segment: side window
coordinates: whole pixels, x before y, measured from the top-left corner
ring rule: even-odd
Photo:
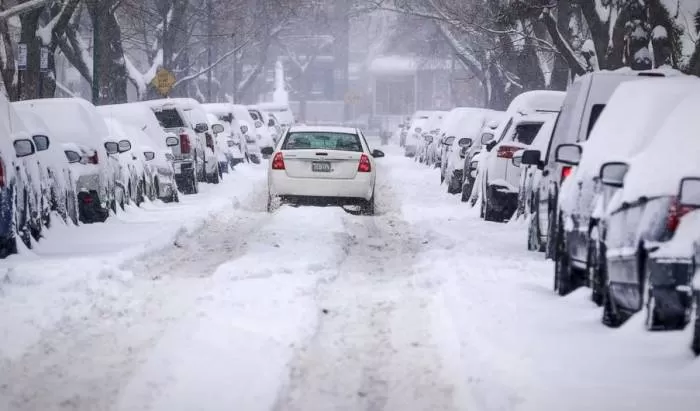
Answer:
[[[532,143],[542,127],[543,123],[527,123],[523,124],[519,124],[516,128],[515,132],[514,141],[527,145],[533,144]]]
[[[604,104],[596,104],[592,106],[588,126],[586,137],[587,140],[593,128],[604,109],[606,105]]]

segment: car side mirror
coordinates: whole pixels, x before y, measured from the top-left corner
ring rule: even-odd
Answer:
[[[50,141],[48,137],[44,135],[34,135],[36,136],[32,136],[32,139],[36,148],[36,151],[39,152],[44,151],[48,149],[50,145]]]
[[[494,134],[492,133],[483,133],[481,136],[481,143],[482,145],[486,145],[493,140],[494,136]]]
[[[212,130],[215,134],[219,134],[225,131],[223,125],[216,123],[212,125]]]
[[[686,177],[681,180],[678,197],[679,202],[681,206],[685,207],[696,208],[700,208],[700,177]]]
[[[274,149],[271,147],[265,147],[261,149],[261,154],[266,156],[270,156],[274,153]]]
[[[256,128],[261,128],[263,125],[262,121],[258,120],[254,122],[256,123],[254,124]]]
[[[16,155],[17,159],[18,158],[26,157],[35,153],[35,149],[34,145],[32,141],[28,139],[17,139],[13,142]]]
[[[106,151],[108,155],[112,155],[120,153],[119,152],[119,143],[111,141],[107,142],[105,142],[104,145]]]
[[[490,153],[497,144],[497,142],[495,141],[490,141],[486,146],[486,150]]]
[[[471,146],[473,142],[474,141],[470,138],[461,138],[458,142],[458,146],[462,148],[466,148]]]
[[[538,150],[525,150],[522,154],[522,158],[521,163],[525,165],[532,165],[540,167],[541,165],[541,152]]]
[[[447,146],[452,146],[456,138],[455,136],[452,136],[448,137],[443,140],[443,144]]]
[[[624,184],[624,179],[629,168],[628,164],[624,162],[609,162],[602,165],[599,176],[601,183],[609,187],[622,188]]]
[[[82,158],[80,154],[74,151],[70,150],[65,150],[64,152],[69,163],[69,164],[78,163],[80,162]]]
[[[377,150],[376,149],[372,151],[371,155],[375,158],[381,158],[385,157],[385,153],[383,151]]]
[[[582,149],[580,145],[576,144],[562,144],[557,147],[555,155],[555,161],[564,165],[577,166],[581,159],[582,153]]]
[[[179,139],[176,137],[171,136],[166,138],[166,145],[169,147],[173,147],[179,145]]]
[[[146,160],[147,161],[151,161],[155,159],[155,152],[150,151],[146,151],[145,153],[144,151],[144,156]]]
[[[118,152],[121,153],[127,152],[131,150],[132,146],[129,140],[124,139],[124,140],[119,141],[118,146]]]
[[[248,133],[248,129],[249,130],[247,126],[245,125],[241,125],[240,128],[242,133],[244,134]]]
[[[209,126],[205,123],[200,123],[195,126],[194,131],[199,134],[207,132],[209,130]]]

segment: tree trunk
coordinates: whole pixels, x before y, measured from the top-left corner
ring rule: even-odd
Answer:
[[[552,74],[550,82],[550,88],[554,90],[566,90],[569,80],[571,69],[565,58],[560,55],[556,55],[554,61]],[[558,3],[556,26],[564,39],[570,44],[571,41],[568,28],[571,17],[571,6],[569,0],[560,0]]]
[[[113,12],[108,12],[111,7],[96,1],[89,10],[94,26],[96,22],[100,33],[94,46],[100,50],[94,68],[98,71],[92,75],[97,79],[99,90],[97,104],[104,104],[127,103],[127,91],[128,77],[124,59],[124,52],[122,44],[121,29]]]
[[[13,102],[19,98],[15,81],[15,57],[9,32],[9,28],[6,21],[0,21],[0,39],[3,43],[0,47],[4,47],[6,60],[4,62],[0,57],[0,69],[4,86],[9,99]],[[4,9],[0,3],[0,10]]]

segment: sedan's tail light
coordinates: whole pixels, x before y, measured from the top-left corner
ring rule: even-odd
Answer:
[[[366,154],[362,154],[360,158],[360,159],[358,167],[358,172],[371,172],[371,163],[368,156]]]
[[[508,159],[512,159],[514,154],[518,151],[522,149],[521,147],[508,146],[504,145],[505,146],[500,146],[497,152],[497,157],[500,158]]]
[[[272,165],[272,169],[275,170],[285,170],[285,165],[283,155],[281,152],[277,152],[274,156],[273,158]]]
[[[184,133],[180,135],[180,142],[181,154],[189,154],[191,147],[190,140],[188,135]]]
[[[681,218],[695,209],[692,207],[685,206],[681,206],[677,198],[674,198],[670,204],[667,218],[666,222],[666,226],[668,230],[672,233],[677,229],[680,223]]]
[[[1,158],[0,161],[0,188],[5,187],[6,185],[5,167],[4,163]]]

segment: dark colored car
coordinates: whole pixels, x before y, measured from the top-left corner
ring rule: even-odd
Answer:
[[[696,108],[700,103],[700,95],[693,93],[680,102],[666,119],[653,140],[644,150],[624,163],[615,162],[603,164],[600,177],[603,184],[621,187],[606,210],[606,261],[607,287],[605,291],[603,322],[610,326],[617,326],[646,306],[649,328],[682,328],[688,323],[690,299],[689,284],[692,271],[687,264],[676,262],[672,259],[657,259],[667,253],[668,246],[679,242],[685,235],[679,235],[680,222],[700,204],[684,200],[687,177],[700,175],[700,137],[697,133],[700,123]]]

